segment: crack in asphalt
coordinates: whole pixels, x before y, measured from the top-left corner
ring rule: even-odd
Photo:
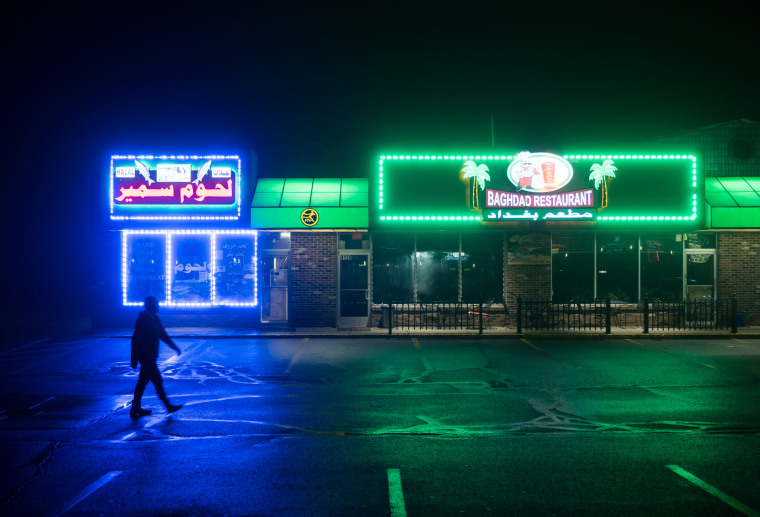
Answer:
[[[34,481],[46,473],[45,468],[52,458],[54,452],[62,442],[58,441],[50,444],[36,457],[39,458],[36,466],[35,473],[12,490],[9,495],[0,502],[0,509],[1,509],[13,502],[21,493],[22,491]]]

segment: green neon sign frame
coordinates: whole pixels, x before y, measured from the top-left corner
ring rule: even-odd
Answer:
[[[485,154],[416,155],[408,154],[384,154],[379,157],[376,182],[376,194],[372,196],[373,222],[381,228],[417,226],[428,227],[444,226],[464,228],[503,227],[521,221],[513,214],[514,220],[490,220],[484,215],[487,208],[484,202],[486,187],[493,185],[519,192],[520,188],[505,181],[505,172],[519,154]],[[674,153],[588,153],[556,155],[557,161],[566,161],[572,164],[574,188],[594,189],[596,197],[594,209],[586,209],[584,222],[604,226],[624,223],[644,226],[665,225],[695,226],[700,219],[704,198],[699,179],[698,158],[693,152]],[[472,171],[475,164],[486,165],[479,189],[474,182],[478,179],[471,176],[472,191],[478,191],[479,209],[471,202],[469,207],[465,202],[468,188],[461,176],[462,168],[467,160],[475,162],[468,170]],[[604,188],[610,203],[600,208],[602,193],[598,176],[603,165],[607,171]],[[550,212],[536,209],[531,212],[533,222]],[[534,153],[534,157],[541,155],[551,156],[546,153]],[[569,217],[559,222],[572,222]]]

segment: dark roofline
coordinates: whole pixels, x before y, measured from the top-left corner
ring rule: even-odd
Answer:
[[[710,125],[672,133],[648,140],[651,142],[658,140],[671,138],[672,137],[685,135],[691,133],[715,128],[732,124],[741,123],[751,125],[760,125],[760,122],[748,119],[740,118],[742,119],[736,119],[729,121],[714,124]]]

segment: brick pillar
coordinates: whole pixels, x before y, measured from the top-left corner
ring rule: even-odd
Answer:
[[[505,261],[505,269],[504,273],[506,301],[513,315],[517,315],[516,310],[517,297],[520,296],[524,299],[539,300],[550,300],[552,295],[551,275],[552,271],[551,264],[551,255],[533,257],[529,260],[534,263],[526,263],[525,259],[514,260],[516,263],[510,263],[509,243],[507,238],[504,251]],[[549,249],[551,245],[550,236],[546,234],[546,245]]]
[[[337,266],[337,234],[330,232],[291,232],[290,273],[289,298],[290,326],[295,327],[335,327],[337,319]]]
[[[746,313],[746,325],[760,325],[760,259],[760,232],[722,232],[718,234],[717,265],[717,293],[719,298],[725,299],[735,295],[738,302],[738,311]]]

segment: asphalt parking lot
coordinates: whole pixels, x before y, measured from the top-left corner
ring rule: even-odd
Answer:
[[[9,515],[636,515],[759,515],[760,469],[756,460],[760,442],[760,340],[743,336],[670,339],[631,337],[600,339],[452,337],[442,339],[426,336],[378,337],[300,335],[250,338],[177,331],[180,357],[165,346],[159,361],[169,398],[185,407],[167,416],[150,385],[142,404],[155,414],[130,420],[129,405],[137,373],[129,367],[129,340],[117,332],[17,341],[0,351],[0,434],[3,468],[0,480],[0,512]]]

